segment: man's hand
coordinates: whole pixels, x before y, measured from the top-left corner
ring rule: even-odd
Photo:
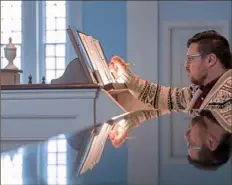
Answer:
[[[116,80],[126,71],[127,65],[126,67],[126,63],[121,57],[117,56],[113,56],[115,57],[112,57],[110,62],[109,64],[109,68],[110,72],[112,72]]]
[[[127,136],[127,133],[125,129],[123,128],[118,124],[117,123],[111,131],[110,130],[109,137],[110,141],[111,139],[112,145],[116,148],[117,148],[122,145],[125,141]]]
[[[116,116],[111,119],[115,122],[114,123],[112,130],[109,133],[109,139],[111,140],[112,144],[115,148],[117,148],[123,144],[128,137],[127,136],[129,132],[137,127],[144,121],[156,115],[157,118],[158,111],[153,109],[149,110],[138,110],[130,112],[125,113],[119,116]]]

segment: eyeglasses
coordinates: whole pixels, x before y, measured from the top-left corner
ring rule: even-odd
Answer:
[[[187,61],[188,63],[193,60],[193,58],[202,56],[203,55],[199,53],[195,53],[197,54],[187,55]]]
[[[188,140],[187,145],[188,150],[189,149],[196,150],[201,150],[203,148],[199,146],[192,146],[190,142]]]

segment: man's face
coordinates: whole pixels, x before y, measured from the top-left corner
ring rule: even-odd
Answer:
[[[188,131],[185,134],[185,139],[188,144],[188,153],[191,158],[197,160],[199,155],[199,153],[203,148],[203,147],[208,149],[212,151],[216,150],[216,149],[220,143],[220,142],[224,135],[225,131],[221,126],[214,121],[205,116],[198,116],[193,118]]]
[[[196,118],[193,119],[191,125],[190,123],[190,127],[188,130],[185,134],[185,141],[189,143],[188,152],[189,156],[193,159],[196,159],[200,150],[205,143],[205,142],[207,139],[207,127],[201,119],[204,119],[201,117],[197,117],[197,121]]]
[[[188,49],[187,54],[187,60],[185,64],[185,67],[188,73],[189,79],[190,77],[191,82],[197,85],[202,85],[204,82],[207,76],[207,69],[206,62],[204,57],[198,55],[196,54],[200,54],[199,52],[198,45],[197,43],[192,43]],[[196,56],[193,56],[194,55]]]

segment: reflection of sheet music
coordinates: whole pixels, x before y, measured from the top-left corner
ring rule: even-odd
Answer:
[[[112,75],[109,70],[108,65],[106,60],[99,42],[90,36],[88,36],[82,33],[79,33],[79,35],[85,48],[91,62],[94,68],[94,70],[98,72],[100,76],[99,77],[104,85],[114,82],[114,79]]]
[[[105,143],[108,137],[109,132],[113,126],[106,123],[105,123],[100,126],[101,127],[96,128],[96,131],[92,133],[86,146],[85,145],[85,150],[82,154],[81,160],[78,171],[78,175],[81,174],[85,173],[88,169],[93,169],[93,168],[100,160],[104,150]]]

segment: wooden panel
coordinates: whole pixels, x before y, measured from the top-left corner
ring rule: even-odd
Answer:
[[[0,72],[0,84],[3,85],[12,85],[19,84],[20,82],[20,74],[15,72]]]

